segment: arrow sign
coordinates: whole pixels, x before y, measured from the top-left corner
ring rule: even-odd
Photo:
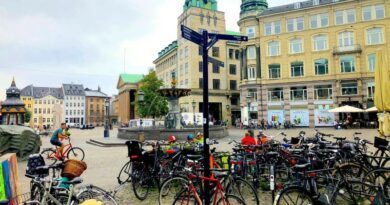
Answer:
[[[215,64],[219,67],[224,67],[224,62],[223,62],[211,57],[209,57],[209,61],[210,63]]]
[[[202,35],[195,31],[183,25],[181,25],[182,37],[190,41],[199,45],[203,44],[202,43]]]
[[[218,39],[216,40],[220,40],[237,41],[248,41],[248,37],[247,36],[235,35],[218,34],[210,33],[209,36],[209,38],[213,39],[214,38]]]

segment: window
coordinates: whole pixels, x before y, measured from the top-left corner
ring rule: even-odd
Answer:
[[[235,59],[239,59],[240,53],[239,49],[238,51],[237,49],[235,52]]]
[[[248,79],[251,80],[257,79],[256,78],[256,72],[255,67],[248,67]]]
[[[301,53],[303,52],[302,39],[294,39],[290,40],[290,53],[293,54],[297,53]]]
[[[234,50],[233,49],[229,49],[229,59],[233,59],[234,54]]]
[[[203,72],[203,62],[201,60],[199,63],[199,72]]]
[[[39,100],[39,104],[42,104],[42,100]]]
[[[368,71],[372,72],[375,71],[376,54],[374,53],[375,54],[370,54],[367,56],[368,60]]]
[[[213,79],[213,89],[215,90],[219,90],[220,88],[220,80],[218,79]]]
[[[327,35],[317,35],[313,37],[313,48],[314,46],[313,50],[315,51],[319,51],[326,50],[328,49],[328,44]]]
[[[314,96],[315,100],[328,100],[333,98],[332,95],[333,92],[332,85],[317,85],[315,86],[314,87]]]
[[[47,111],[48,114],[50,114],[50,108],[48,108]]]
[[[230,64],[229,67],[229,73],[232,75],[236,75],[236,71],[237,69],[236,68],[238,67],[234,64]]]
[[[268,45],[268,56],[276,56],[280,55],[279,52],[280,48],[279,50],[279,45],[280,45],[278,41],[272,41],[274,42],[269,42]]]
[[[42,118],[42,122],[45,123],[46,122],[46,118]]]
[[[307,90],[306,86],[302,86],[300,87],[291,87],[290,90],[290,97],[291,101],[303,101],[307,100]]]
[[[28,104],[28,108],[31,108],[31,104]]]
[[[280,77],[280,64],[271,64],[267,67],[269,67],[269,79],[279,79]]]
[[[301,8],[301,2],[298,2],[294,3],[294,9],[298,9]]]
[[[348,32],[343,32],[339,34],[339,46],[342,47],[346,47],[354,45],[354,33],[352,32],[346,31]]]
[[[180,55],[180,59],[184,58],[183,57],[183,50],[181,48],[179,54]]]
[[[220,73],[220,68],[218,64],[212,64],[213,66],[213,73]]]
[[[280,21],[276,21],[272,22],[269,22],[264,24],[264,34],[265,36],[269,35],[280,34],[281,30],[281,26]]]
[[[182,76],[184,72],[183,71],[183,65],[180,65],[180,76]]]
[[[326,59],[319,59],[315,60],[315,74],[318,75],[324,75],[328,74],[328,60]]]
[[[237,81],[235,80],[230,80],[230,89],[233,90],[237,90]]]
[[[37,108],[34,108],[34,114],[37,114]]]
[[[186,78],[184,84],[186,88],[188,88],[189,80],[187,79]]]
[[[358,94],[357,83],[358,82],[350,82],[346,83],[341,83],[341,89],[342,95],[356,95]]]
[[[248,89],[248,96],[250,96],[253,98],[251,100],[252,102],[256,102],[258,98],[257,97],[257,89],[255,88],[252,88]]]
[[[375,90],[375,84],[374,82],[370,82],[369,84],[368,82],[367,89],[367,97],[368,99],[372,99],[374,98]]]
[[[346,73],[355,72],[355,60],[354,56],[342,56],[341,58],[340,56],[340,61],[341,71],[342,73]]]
[[[255,36],[255,28],[253,27],[247,27],[246,30],[247,35],[249,39],[256,37]]]
[[[247,53],[248,59],[256,59],[256,47],[254,46],[249,46],[247,50]]]
[[[317,0],[313,0],[313,4],[314,6],[319,5],[319,2],[321,1]]]
[[[184,55],[187,59],[188,55],[188,47],[185,47],[184,54]]]
[[[50,122],[50,118],[47,118],[46,122],[47,121],[49,124]]]
[[[354,23],[356,20],[356,14],[355,9],[347,9],[349,10],[336,11],[335,14],[335,24],[338,25],[350,23]]]
[[[185,74],[187,75],[189,71],[188,68],[188,63],[185,63]]]
[[[273,89],[268,89],[268,101],[271,102],[279,102],[284,100],[283,92],[283,88],[271,88]]]
[[[382,28],[372,28],[367,30],[367,44],[370,45],[382,44],[383,43],[383,39]]]
[[[199,78],[199,88],[202,89],[203,87],[203,78]]]
[[[381,5],[369,6],[363,7],[362,11],[363,21],[366,21],[378,19],[383,19],[384,17],[384,6],[382,3]]]
[[[215,57],[219,57],[219,47],[212,47],[212,56]]]
[[[318,28],[327,27],[328,25],[328,15],[327,13],[323,13],[323,14],[312,15],[310,18],[310,24],[311,28]]]
[[[304,18],[302,17],[298,17],[300,18],[287,19],[287,31],[289,32],[298,31],[302,31],[304,28]]]
[[[291,76],[294,77],[299,77],[304,76],[304,69],[303,62],[295,62],[291,63]]]

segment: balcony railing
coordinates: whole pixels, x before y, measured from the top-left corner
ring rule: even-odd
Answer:
[[[338,46],[334,47],[333,51],[333,55],[341,55],[346,54],[361,53],[362,51],[360,44],[353,44],[355,45],[343,46]]]

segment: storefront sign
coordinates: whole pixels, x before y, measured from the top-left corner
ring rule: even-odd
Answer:
[[[278,122],[283,124],[285,119],[284,118],[284,111],[282,110],[268,110],[268,122]]]
[[[302,109],[298,110],[290,110],[290,119],[291,123],[295,126],[309,126],[309,110],[305,109]]]
[[[335,116],[334,113],[329,113],[327,109],[316,109],[315,112],[315,126],[333,126],[335,120]]]

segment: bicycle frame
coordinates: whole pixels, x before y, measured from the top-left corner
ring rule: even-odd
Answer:
[[[63,205],[60,201],[53,196],[50,192],[52,190],[53,180],[50,180],[48,183],[48,187],[47,188],[43,185],[48,182],[47,181],[43,180],[41,184],[39,181],[35,184],[38,184],[40,187],[41,188],[45,190],[45,191],[41,200],[39,203],[35,202],[30,202],[30,204],[32,204],[36,203],[40,205],[47,205],[48,203],[48,199],[49,199],[56,205]],[[66,204],[66,205],[70,205],[71,204],[74,192],[74,185],[70,184],[69,187],[68,196],[68,200]]]

